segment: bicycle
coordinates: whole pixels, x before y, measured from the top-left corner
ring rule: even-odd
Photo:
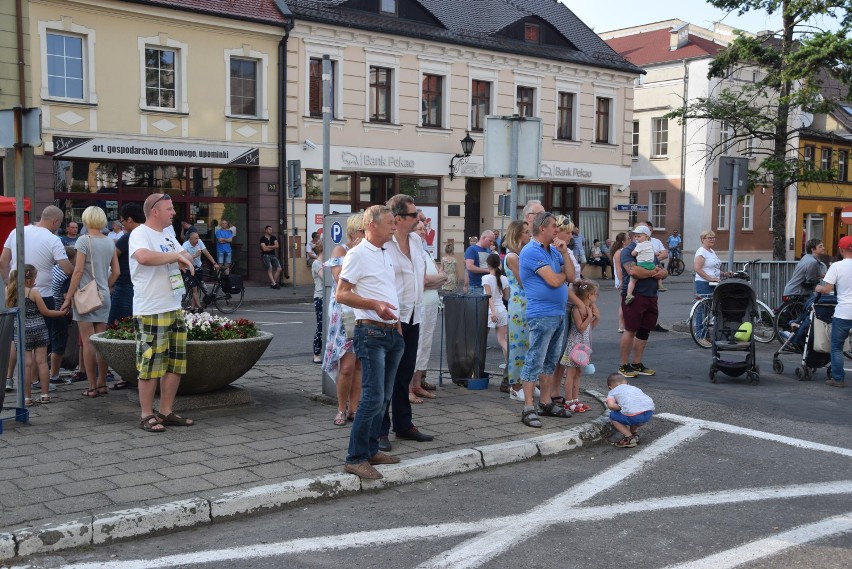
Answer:
[[[712,295],[696,295],[696,301],[690,310],[689,325],[692,338],[699,347],[707,349],[712,348],[712,341],[710,335],[714,321],[712,311]],[[758,314],[758,318],[753,324],[753,329],[752,333],[756,341],[762,343],[770,343],[775,337],[775,313],[770,307],[758,299],[756,301]],[[759,263],[760,259],[746,263],[742,269],[731,274],[730,278],[736,278],[751,281],[747,271],[750,265]],[[713,286],[719,283],[709,283]]]
[[[775,329],[776,337],[782,345],[786,341],[781,332],[790,332],[790,322],[795,321],[800,319],[804,313],[804,307],[807,301],[813,294],[813,290],[818,283],[815,281],[806,281],[802,285],[805,289],[811,291],[806,294],[798,295],[787,295],[782,297],[782,303],[776,312]]]
[[[241,306],[244,299],[245,288],[240,281],[238,286],[232,284],[231,275],[227,274],[223,267],[216,273],[213,285],[210,290],[202,277],[203,270],[196,272],[196,278],[191,277],[184,273],[184,279],[186,291],[182,299],[182,307],[186,310],[191,310],[193,305],[193,286],[199,286],[199,302],[201,306],[201,310],[205,310],[209,305],[213,305],[224,314],[229,314],[234,312]]]
[[[685,265],[682,259],[680,249],[678,248],[672,248],[669,252],[670,256],[670,260],[668,264],[667,271],[670,276],[679,276],[685,271]]]

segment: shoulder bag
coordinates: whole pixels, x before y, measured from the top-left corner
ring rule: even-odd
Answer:
[[[78,315],[83,315],[88,314],[101,308],[104,304],[102,295],[97,285],[94,268],[94,252],[91,238],[89,235],[89,257],[91,261],[91,273],[92,279],[85,285],[76,291],[73,299],[75,308]]]

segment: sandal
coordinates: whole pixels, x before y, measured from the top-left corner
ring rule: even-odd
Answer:
[[[571,413],[563,407],[554,402],[551,402],[547,404],[541,404],[540,402],[539,408],[541,413],[547,416],[563,418],[571,418]]]
[[[522,423],[529,427],[536,428],[541,428],[542,424],[535,410],[533,409],[529,409],[522,412]]]
[[[568,403],[565,398],[561,396],[556,396],[558,397],[552,397],[551,400],[559,406],[566,407]]]
[[[337,426],[342,426],[346,424],[346,416],[345,412],[341,411],[338,411],[333,421],[333,424]]]
[[[100,386],[96,387],[97,392],[99,396],[104,396],[108,395],[109,388],[108,390],[108,388],[105,384],[104,386]]]
[[[429,399],[433,399],[437,396],[426,390],[422,386],[418,388],[414,388],[411,392],[417,396]]]
[[[31,398],[28,397],[24,399],[25,407],[29,407],[32,406],[33,402],[32,398]]]
[[[123,380],[119,380],[121,381],[118,381],[113,385],[112,390],[121,390],[129,388],[130,386],[129,382]]]
[[[156,415],[149,415],[140,419],[140,428],[148,432],[162,433],[166,430]]]
[[[162,413],[156,412],[155,415],[160,421],[163,425],[172,426],[191,426],[195,423],[192,419],[184,418],[180,416],[173,412],[168,415],[163,415]]]
[[[49,394],[41,394],[40,398],[39,399],[39,403],[45,404],[50,403],[50,398]]]
[[[638,440],[633,436],[629,437],[624,437],[612,445],[618,448],[632,448],[637,446]]]
[[[99,396],[98,389],[99,388],[90,388],[92,389],[87,389],[82,393],[83,397],[91,398],[95,398]]]

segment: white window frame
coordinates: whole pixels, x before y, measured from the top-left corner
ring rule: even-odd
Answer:
[[[98,101],[96,90],[96,78],[95,55],[96,31],[92,29],[74,23],[70,17],[55,21],[38,21],[40,47],[41,79],[40,99],[47,100],[77,102],[95,105]],[[47,33],[68,36],[72,35],[82,38],[83,60],[83,99],[78,99],[54,97],[49,94],[47,51]]]
[[[365,48],[365,105],[364,122],[372,125],[391,126],[399,126],[400,68],[401,53],[373,48]],[[391,115],[389,123],[370,122],[371,107],[370,102],[370,67],[386,68],[391,70]]]
[[[517,91],[518,87],[532,88],[534,90],[533,101],[533,106],[532,117],[540,117],[541,113],[541,104],[542,76],[524,72],[514,71],[514,86],[512,92],[512,114],[518,113],[517,98]]]
[[[837,171],[837,181],[842,182],[848,182],[849,149],[837,149],[837,162],[838,166]]]
[[[668,158],[668,119],[663,117],[658,117],[656,118],[652,118],[652,135],[651,158]],[[659,138],[662,132],[665,132],[665,142],[661,142]],[[658,149],[662,149],[662,145],[665,145],[665,152],[658,152]],[[665,131],[661,128],[664,123],[665,125]]]
[[[159,112],[189,114],[188,94],[188,71],[187,67],[188,53],[188,44],[170,38],[164,34],[154,36],[137,38],[137,42],[139,51],[140,109],[148,111]],[[149,106],[146,99],[145,61],[145,52],[146,48],[172,50],[176,52],[176,80],[175,109]]]
[[[254,118],[268,120],[269,116],[268,107],[268,68],[269,58],[268,54],[250,49],[250,46],[246,45],[240,48],[224,50],[225,68],[225,105],[224,112],[227,117],[236,116],[242,118]],[[253,115],[233,115],[231,107],[230,76],[231,58],[254,60],[257,64],[257,82],[256,105],[257,113]]]
[[[638,160],[640,153],[640,147],[639,143],[640,137],[640,120],[633,120],[632,123],[631,148],[631,157],[634,161]]]
[[[743,197],[741,221],[742,219],[742,225],[741,229],[744,231],[752,231],[754,226],[754,202],[752,194],[747,194]]]
[[[717,230],[729,230],[730,213],[729,209],[732,195],[717,195]]]
[[[619,123],[618,117],[622,116],[619,112],[619,101],[618,97],[619,89],[616,85],[610,83],[594,82],[594,95],[593,100],[592,115],[594,130],[592,141],[592,145],[616,145],[619,140],[620,134],[617,127]],[[597,128],[597,102],[598,98],[603,98],[610,99],[609,122],[608,126],[609,136],[607,142],[597,142],[598,137]]]
[[[770,199],[769,214],[769,225],[768,229],[770,233],[773,231],[774,209],[774,197]]]
[[[659,191],[649,191],[649,218],[654,227],[655,230],[664,231],[666,223],[667,193],[665,190]],[[660,197],[664,198],[661,203],[656,201],[655,199]],[[660,213],[659,209],[662,209],[662,213]]]
[[[418,127],[423,127],[422,113],[423,91],[423,81],[425,75],[433,75],[442,77],[442,97],[441,124],[437,127],[431,126],[426,128],[435,129],[449,129],[450,121],[451,68],[452,61],[439,59],[431,57],[418,56],[420,63],[420,69],[418,87]]]
[[[303,44],[305,48],[304,59],[304,82],[303,117],[317,119],[317,117],[311,117],[310,112],[310,60],[316,58],[322,59],[327,54],[332,62],[333,104],[332,114],[334,120],[343,119],[342,107],[343,88],[342,83],[344,59],[343,55],[344,45],[326,41],[320,42],[310,39],[304,39]],[[369,79],[369,66],[365,77]],[[369,96],[369,84],[366,90]],[[369,99],[367,105],[369,107]]]
[[[565,143],[572,143],[579,142],[578,127],[580,116],[579,112],[581,91],[582,84],[579,82],[557,77],[555,81],[556,96],[554,99],[554,127],[553,136],[554,140]],[[559,129],[559,97],[561,93],[573,94],[573,99],[572,114],[571,121],[572,127],[570,135],[570,139],[563,139],[558,137]]]
[[[820,170],[825,171],[830,171],[832,166],[833,154],[833,147],[820,147]]]
[[[468,64],[468,84],[467,103],[468,107],[467,126],[467,130],[472,130],[472,125],[471,112],[473,91],[472,86],[474,80],[488,82],[492,85],[489,100],[489,108],[486,112],[486,116],[496,114],[497,97],[496,96],[499,91],[499,68],[479,65]],[[475,134],[482,134],[478,130]]]
[[[732,139],[734,135],[733,129],[725,122],[721,122],[720,127],[720,146],[722,150],[722,154],[727,154],[731,150],[732,146]]]

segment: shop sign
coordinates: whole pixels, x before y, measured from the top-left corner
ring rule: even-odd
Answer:
[[[388,153],[385,154],[378,152],[373,153],[365,151],[341,151],[341,161],[344,168],[360,168],[377,169],[400,170],[415,170],[415,161],[401,156]]]
[[[575,180],[577,179],[590,181],[593,177],[593,172],[589,169],[570,164],[542,164],[540,168],[541,178],[546,179],[568,179]]]
[[[106,162],[111,161],[154,162],[208,165],[258,166],[259,162],[259,152],[258,148],[202,144],[169,143],[150,141],[71,137],[53,137],[53,156],[69,159],[85,159]]]

